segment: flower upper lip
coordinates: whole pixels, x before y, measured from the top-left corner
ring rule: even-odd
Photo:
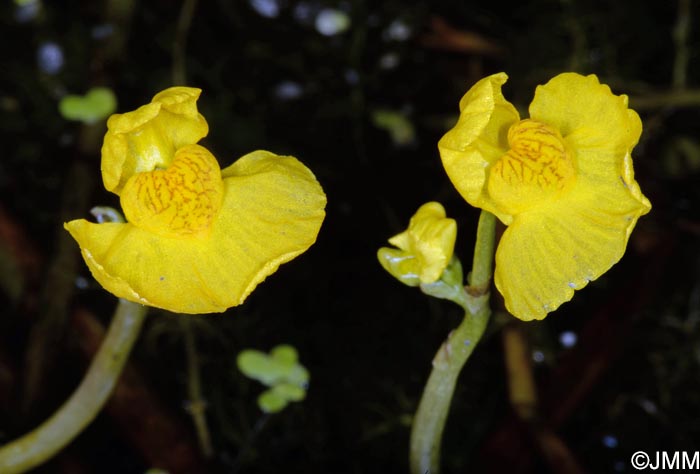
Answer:
[[[108,129],[103,141],[101,166],[104,185],[107,190],[119,194],[128,180],[136,173],[168,167],[174,157],[175,151],[183,146],[196,143],[208,134],[208,124],[202,115],[197,111],[196,102],[201,92],[200,88],[174,87],[165,90],[156,95],[151,103],[142,106],[134,111],[111,116],[107,121]]]

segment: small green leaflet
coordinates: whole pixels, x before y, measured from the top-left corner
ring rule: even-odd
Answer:
[[[84,96],[76,95],[67,95],[62,98],[59,103],[59,111],[63,117],[69,120],[80,121],[87,124],[92,124],[111,115],[116,109],[117,105],[117,101],[115,96],[111,89],[103,87],[97,87],[89,90]]]
[[[298,355],[296,349],[289,345],[278,345],[268,354],[260,351],[248,349],[239,353],[237,360],[238,367],[248,377],[258,381],[270,388],[261,394],[258,398],[258,405],[264,413],[276,413],[285,408],[289,402],[300,401],[305,398],[309,379],[308,370],[298,362]]]

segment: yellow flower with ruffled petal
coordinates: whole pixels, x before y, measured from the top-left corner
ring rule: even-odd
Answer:
[[[443,206],[436,202],[430,202],[421,206],[409,222],[409,226],[407,230],[389,239],[389,243],[399,248],[381,248],[378,252],[378,259],[385,270],[404,283],[411,286],[434,283],[439,279],[447,267],[453,254],[457,228],[456,223],[453,219],[447,218]]]
[[[282,264],[302,253],[314,243],[325,215],[325,194],[311,171],[295,158],[262,151],[247,154],[222,171],[211,152],[195,143],[208,132],[206,123],[195,107],[199,90],[179,87],[160,92],[151,103],[132,112],[110,118],[103,148],[102,170],[106,188],[118,194],[127,222],[94,224],[82,219],[64,224],[80,246],[83,257],[96,280],[111,293],[128,300],[181,313],[199,313],[220,312],[242,303],[255,287]]]
[[[616,263],[623,255],[630,235],[639,217],[649,212],[651,205],[635,181],[631,153],[641,134],[642,124],[636,112],[628,108],[627,96],[614,94],[593,75],[583,76],[573,73],[560,74],[538,88],[529,109],[530,118],[521,120],[517,111],[502,95],[501,88],[508,78],[501,73],[484,78],[473,86],[460,101],[461,114],[458,123],[439,141],[439,150],[448,176],[462,196],[472,205],[493,213],[507,226],[496,251],[495,284],[504,297],[508,311],[522,320],[541,319],[574,296],[574,292],[600,276]]]

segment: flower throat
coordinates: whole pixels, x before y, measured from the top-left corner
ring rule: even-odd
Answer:
[[[508,141],[510,148],[492,167],[488,182],[488,192],[502,211],[514,215],[524,211],[536,204],[560,195],[573,183],[575,176],[575,168],[572,158],[560,133],[556,128],[531,119],[526,119],[513,124],[508,131]]]

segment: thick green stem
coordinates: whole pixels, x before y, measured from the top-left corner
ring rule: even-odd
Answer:
[[[412,427],[410,449],[410,466],[412,474],[438,474],[440,469],[440,450],[442,435],[449,410],[457,379],[464,365],[470,356],[484,332],[490,317],[489,298],[489,288],[493,266],[495,231],[495,216],[483,210],[479,219],[473,264],[468,287],[469,300],[468,309],[462,322],[457,329],[451,332],[434,357],[432,370],[425,387]]]
[[[495,229],[496,219],[494,215],[486,211],[482,211],[480,215],[477,231],[472,270],[469,279],[469,287],[483,294],[488,293],[490,283],[493,272],[493,267],[495,240]]]
[[[72,441],[97,415],[112,392],[130,352],[140,332],[146,311],[144,306],[120,299],[115,313],[106,336],[80,385],[68,400],[46,421],[34,430],[19,438],[0,447],[0,472],[4,474],[12,474],[24,472],[45,462]]]

